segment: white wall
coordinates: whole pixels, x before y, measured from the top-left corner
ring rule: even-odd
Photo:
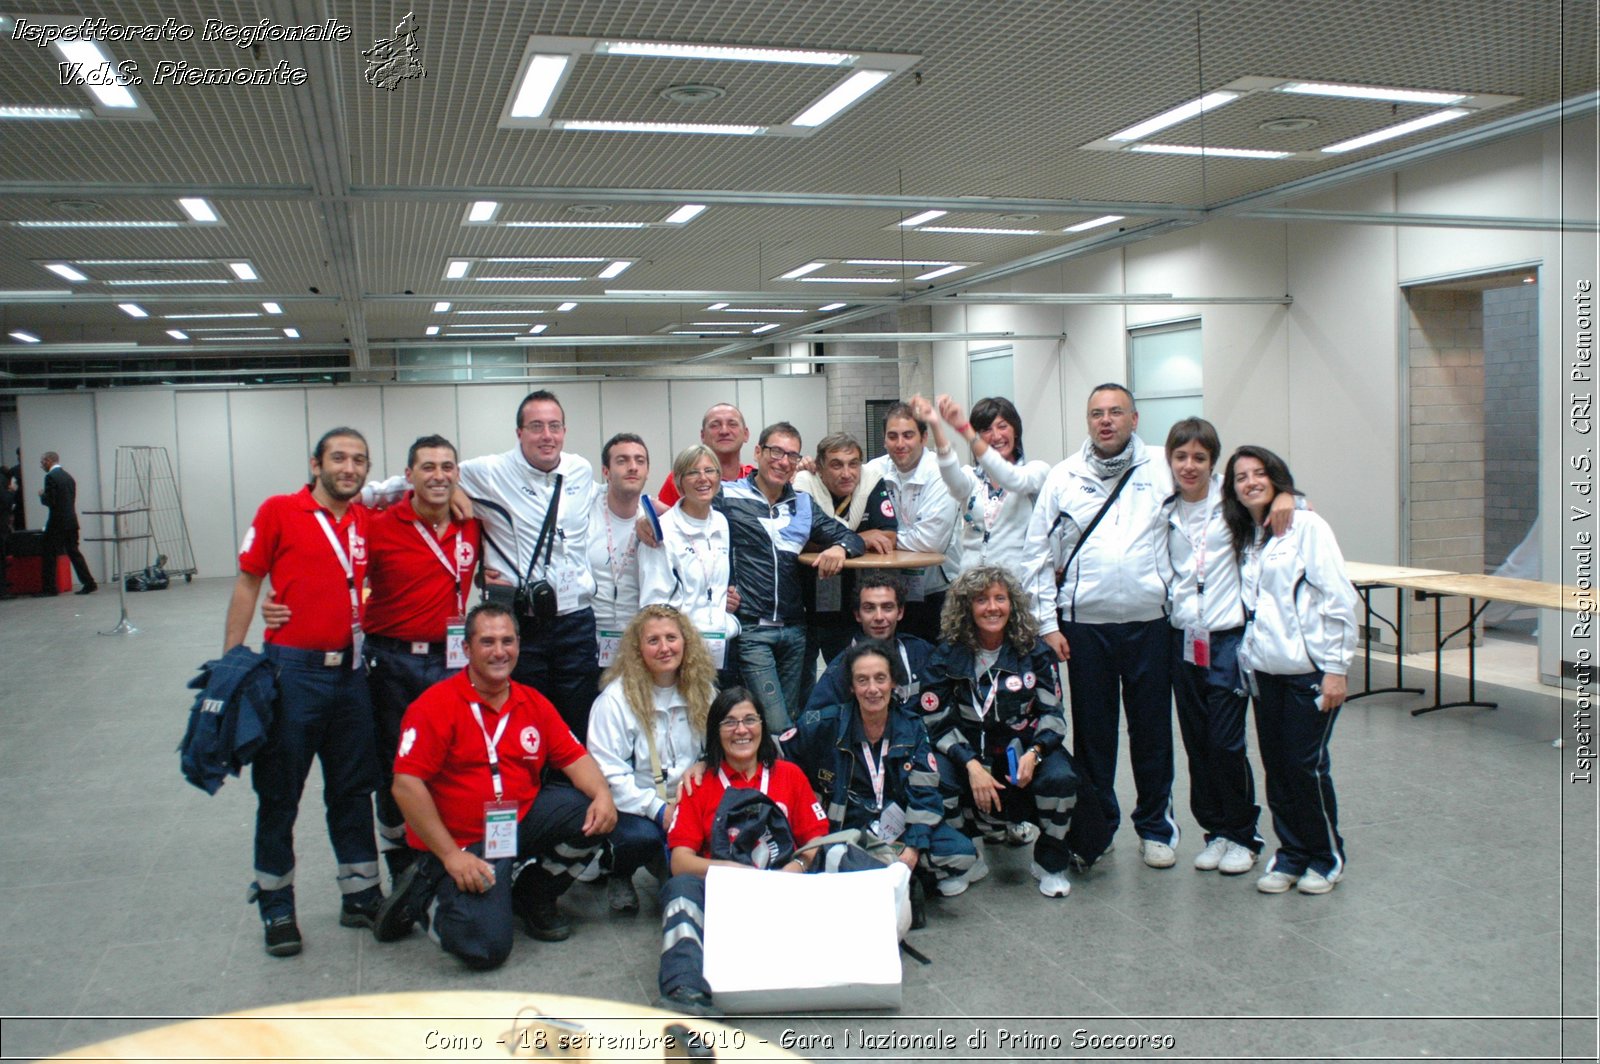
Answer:
[[[522,383],[401,386],[271,387],[207,390],[148,388],[18,396],[17,435],[25,457],[30,521],[40,527],[44,515],[37,503],[39,453],[54,449],[79,483],[79,510],[109,509],[114,502],[116,448],[131,445],[165,447],[172,461],[199,575],[213,576],[234,574],[238,543],[265,497],[296,490],[308,480],[311,448],[328,428],[351,425],[368,437],[377,477],[403,472],[407,449],[417,437],[437,432],[455,441],[463,457],[501,452],[514,447],[516,406],[530,389]],[[756,434],[767,416],[793,421],[811,443],[826,432],[826,381],[821,374],[777,377],[679,381],[602,380],[553,384],[567,414],[567,449],[588,457],[598,468],[601,442],[618,431],[636,432],[645,438],[652,454],[651,490],[665,477],[674,451],[698,439],[700,416],[719,398],[738,401]],[[110,572],[110,552],[98,545],[85,544],[85,555],[101,580]],[[103,535],[101,518],[84,517],[84,536]]]

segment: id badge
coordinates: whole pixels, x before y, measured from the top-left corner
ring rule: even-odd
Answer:
[[[903,834],[906,824],[905,812],[898,803],[890,802],[884,808],[878,819],[875,833],[878,838],[885,842],[895,842]]]
[[[712,659],[715,668],[721,670],[725,664],[727,652],[727,635],[723,632],[707,632],[701,631],[701,635],[705,642]]]
[[[923,602],[926,596],[925,588],[927,576],[927,569],[918,568],[905,570],[904,575],[906,583],[906,600],[913,602]]]
[[[598,665],[603,669],[609,667],[617,656],[623,632],[619,631],[597,630]]]
[[[353,623],[351,627],[352,635],[351,664],[352,669],[358,671],[362,668],[363,661],[364,635],[358,623]]]
[[[1207,629],[1187,626],[1184,630],[1183,642],[1184,662],[1200,668],[1207,668],[1211,665],[1209,634]]]
[[[581,572],[578,568],[568,565],[555,570],[553,581],[557,599],[557,609],[559,613],[569,612],[578,605],[581,593],[580,582]]]
[[[466,637],[465,619],[461,617],[452,617],[447,620],[446,633],[446,659],[447,669],[456,670],[466,667],[467,662],[465,646]]]
[[[834,613],[842,611],[842,586],[843,580],[839,574],[828,578],[819,577],[816,581],[816,612],[822,612]]]
[[[513,801],[491,801],[484,804],[484,858],[491,861],[502,858],[515,858],[517,854],[517,803]]]
[[[1259,688],[1254,670],[1252,669],[1241,669],[1241,673],[1243,680],[1246,692],[1251,698],[1260,698]]]

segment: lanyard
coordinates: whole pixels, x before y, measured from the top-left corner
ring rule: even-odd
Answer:
[[[769,781],[769,770],[767,766],[763,766],[758,786],[762,794],[767,794]],[[719,766],[718,771],[719,779],[725,790],[732,789],[732,785],[723,768]]]
[[[982,536],[985,544],[989,542],[1005,498],[1006,489],[991,483],[981,467],[974,467],[978,484],[969,496],[963,515],[963,520],[977,529],[978,522],[972,515],[981,490],[985,497],[983,512]]]
[[[502,714],[492,738],[484,724],[479,703],[470,703],[472,712],[485,740],[489,767],[496,802],[503,798],[502,778],[498,766],[498,757],[497,746],[507,727],[510,717],[509,711]]]
[[[712,566],[712,562],[714,557],[709,528],[705,534],[705,546],[703,556],[701,551],[692,540],[686,539],[685,545],[701,571],[704,579],[706,599],[709,604],[713,601],[715,582]]]
[[[608,506],[605,506],[608,566],[611,572],[613,584],[613,597],[617,596],[621,578],[636,554],[638,549],[637,529],[631,524],[628,543],[622,555],[621,565],[618,564],[613,531],[613,517]]]
[[[352,610],[352,620],[359,621],[359,601],[352,562],[341,546],[335,533],[324,512],[318,510],[315,515],[338,561],[346,576]],[[351,535],[354,535],[354,526],[352,522]]]
[[[865,740],[861,744],[875,798],[875,810],[881,810],[884,804],[885,766],[889,745],[886,735],[880,741],[878,760],[874,763],[870,744]]]
[[[464,615],[466,595],[465,582],[460,580],[461,575],[446,557],[429,531],[418,519],[412,523],[438,560],[442,564],[456,586],[456,615]]]
[[[980,704],[977,698],[977,691],[981,685],[981,681],[975,686],[973,704],[981,721],[985,718],[988,712],[993,706],[1000,686],[998,667],[991,667],[987,674],[990,685],[988,694]]]
[[[1207,540],[1209,525],[1214,512],[1209,494],[1197,525],[1182,521],[1184,534],[1189,541],[1196,564],[1197,593],[1203,597],[1205,586],[1205,578],[1207,555]]]

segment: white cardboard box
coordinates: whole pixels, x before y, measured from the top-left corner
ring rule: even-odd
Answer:
[[[904,867],[836,874],[799,874],[712,867],[707,873],[704,936],[704,972],[718,1007],[728,1012],[779,1012],[900,1007],[902,974],[896,919],[896,887],[904,878]]]

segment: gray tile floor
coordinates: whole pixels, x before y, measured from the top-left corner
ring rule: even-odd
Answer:
[[[811,1055],[839,1055],[843,1030],[988,1032],[988,1055],[1024,1055],[996,1043],[999,1027],[1061,1038],[1061,1048],[1026,1055],[1065,1056],[1079,1027],[1094,1035],[1174,1035],[1172,1050],[1104,1050],[1100,1055],[1164,1058],[1435,1059],[1594,1059],[1596,999],[1596,791],[1565,785],[1553,738],[1565,724],[1561,701],[1545,691],[1488,687],[1503,707],[1410,717],[1411,696],[1380,696],[1350,704],[1335,731],[1334,762],[1350,875],[1330,896],[1259,896],[1252,878],[1193,873],[1187,865],[1200,843],[1185,810],[1179,867],[1159,872],[1142,867],[1126,830],[1109,860],[1076,881],[1069,899],[1045,900],[1032,889],[1025,851],[990,852],[995,874],[961,898],[932,903],[929,928],[911,935],[932,966],[906,961],[904,1007],[894,1017],[798,1017],[741,1021],[752,1032],[776,1039],[785,1028],[836,1043]],[[255,909],[245,904],[253,804],[248,782],[232,780],[212,799],[180,780],[174,748],[186,723],[189,675],[218,648],[230,580],[210,579],[128,598],[138,636],[100,637],[116,620],[115,594],[0,603],[0,985],[5,1057],[48,1054],[160,1022],[146,1017],[191,1016],[314,998],[415,989],[550,991],[645,1003],[653,998],[658,936],[653,900],[634,918],[610,917],[600,888],[578,885],[567,896],[578,933],[561,945],[521,940],[506,967],[486,975],[466,971],[421,936],[380,948],[367,933],[341,929],[315,774],[305,799],[298,849],[304,954],[286,961],[265,956]]]

